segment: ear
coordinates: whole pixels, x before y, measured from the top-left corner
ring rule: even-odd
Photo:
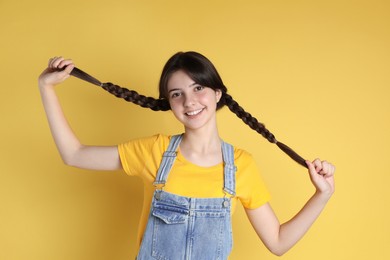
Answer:
[[[216,97],[216,102],[218,103],[220,100],[222,96],[222,91],[220,89],[216,89],[215,91]]]

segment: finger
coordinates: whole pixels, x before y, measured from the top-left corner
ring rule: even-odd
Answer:
[[[61,69],[71,64],[73,64],[73,61],[70,59],[63,59],[63,61],[62,59],[58,65],[58,68]]]
[[[323,166],[321,160],[317,158],[317,160],[316,158],[313,162],[316,172],[318,173],[322,170]]]
[[[52,63],[52,67],[55,68],[59,68],[59,64],[65,59],[63,57],[59,57],[55,59],[54,59]]]
[[[323,167],[321,171],[320,170],[320,174],[325,175],[323,176],[329,177],[333,175],[335,170],[335,169],[334,165],[326,161],[322,161],[322,167]]]
[[[54,58],[55,57],[51,58],[50,58],[48,62],[48,67],[50,67],[52,62]]]
[[[315,165],[311,162],[307,160],[305,161],[308,167],[309,171],[309,173],[313,176],[317,174],[317,172],[315,168]]]
[[[65,67],[64,71],[69,75],[70,75],[70,74],[74,67],[75,67],[73,63],[71,63]]]
[[[321,164],[322,164],[322,168],[320,172],[320,174],[325,175],[327,175],[329,171],[329,167],[330,167],[328,162],[326,161],[322,161]]]
[[[328,177],[332,176],[333,174],[334,176],[335,170],[335,166],[333,164],[329,163],[328,164],[329,169],[326,175]]]
[[[51,58],[49,61],[48,67],[50,68],[54,68],[54,64],[59,57],[55,56],[56,57]]]

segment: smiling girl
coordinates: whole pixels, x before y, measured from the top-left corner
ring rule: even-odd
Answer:
[[[204,56],[195,52],[179,52],[170,58],[164,67],[159,84],[160,99],[148,98],[110,83],[100,84],[104,89],[117,96],[154,110],[171,110],[175,116],[183,125],[184,133],[172,136],[161,134],[134,140],[114,146],[91,146],[82,144],[73,132],[65,118],[55,92],[54,86],[64,81],[77,70],[71,60],[58,57],[50,58],[48,66],[39,77],[39,88],[53,137],[63,161],[72,166],[95,170],[114,170],[123,169],[128,175],[141,177],[144,185],[144,202],[138,234],[139,247],[137,259],[192,259],[203,260],[227,259],[231,251],[232,241],[231,217],[237,202],[242,204],[254,229],[267,248],[276,255],[282,255],[301,239],[319,215],[334,192],[334,174],[335,168],[331,163],[317,159],[311,162],[302,159],[286,146],[278,141],[265,127],[237,104],[228,93],[214,65]],[[250,154],[227,143],[219,136],[216,119],[216,111],[226,105],[247,124],[272,143],[276,144],[301,164],[307,167],[310,179],[316,190],[303,207],[295,216],[285,223],[281,224],[269,204],[269,194],[261,178],[255,162]]]

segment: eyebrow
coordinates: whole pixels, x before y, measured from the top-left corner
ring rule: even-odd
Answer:
[[[195,82],[187,86],[190,87],[197,85],[201,85]],[[174,88],[176,89],[172,89],[168,91],[168,94],[173,91],[181,90],[178,88]]]

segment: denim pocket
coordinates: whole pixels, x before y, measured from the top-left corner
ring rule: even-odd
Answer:
[[[152,256],[157,259],[166,260],[184,259],[188,222],[189,209],[185,206],[166,201],[157,201],[153,206],[152,213],[153,217],[153,231],[152,252]]]
[[[163,204],[160,203],[155,205],[152,211],[152,215],[160,219],[167,224],[177,224],[184,223],[188,218],[189,210],[185,208],[179,207],[175,205]]]

